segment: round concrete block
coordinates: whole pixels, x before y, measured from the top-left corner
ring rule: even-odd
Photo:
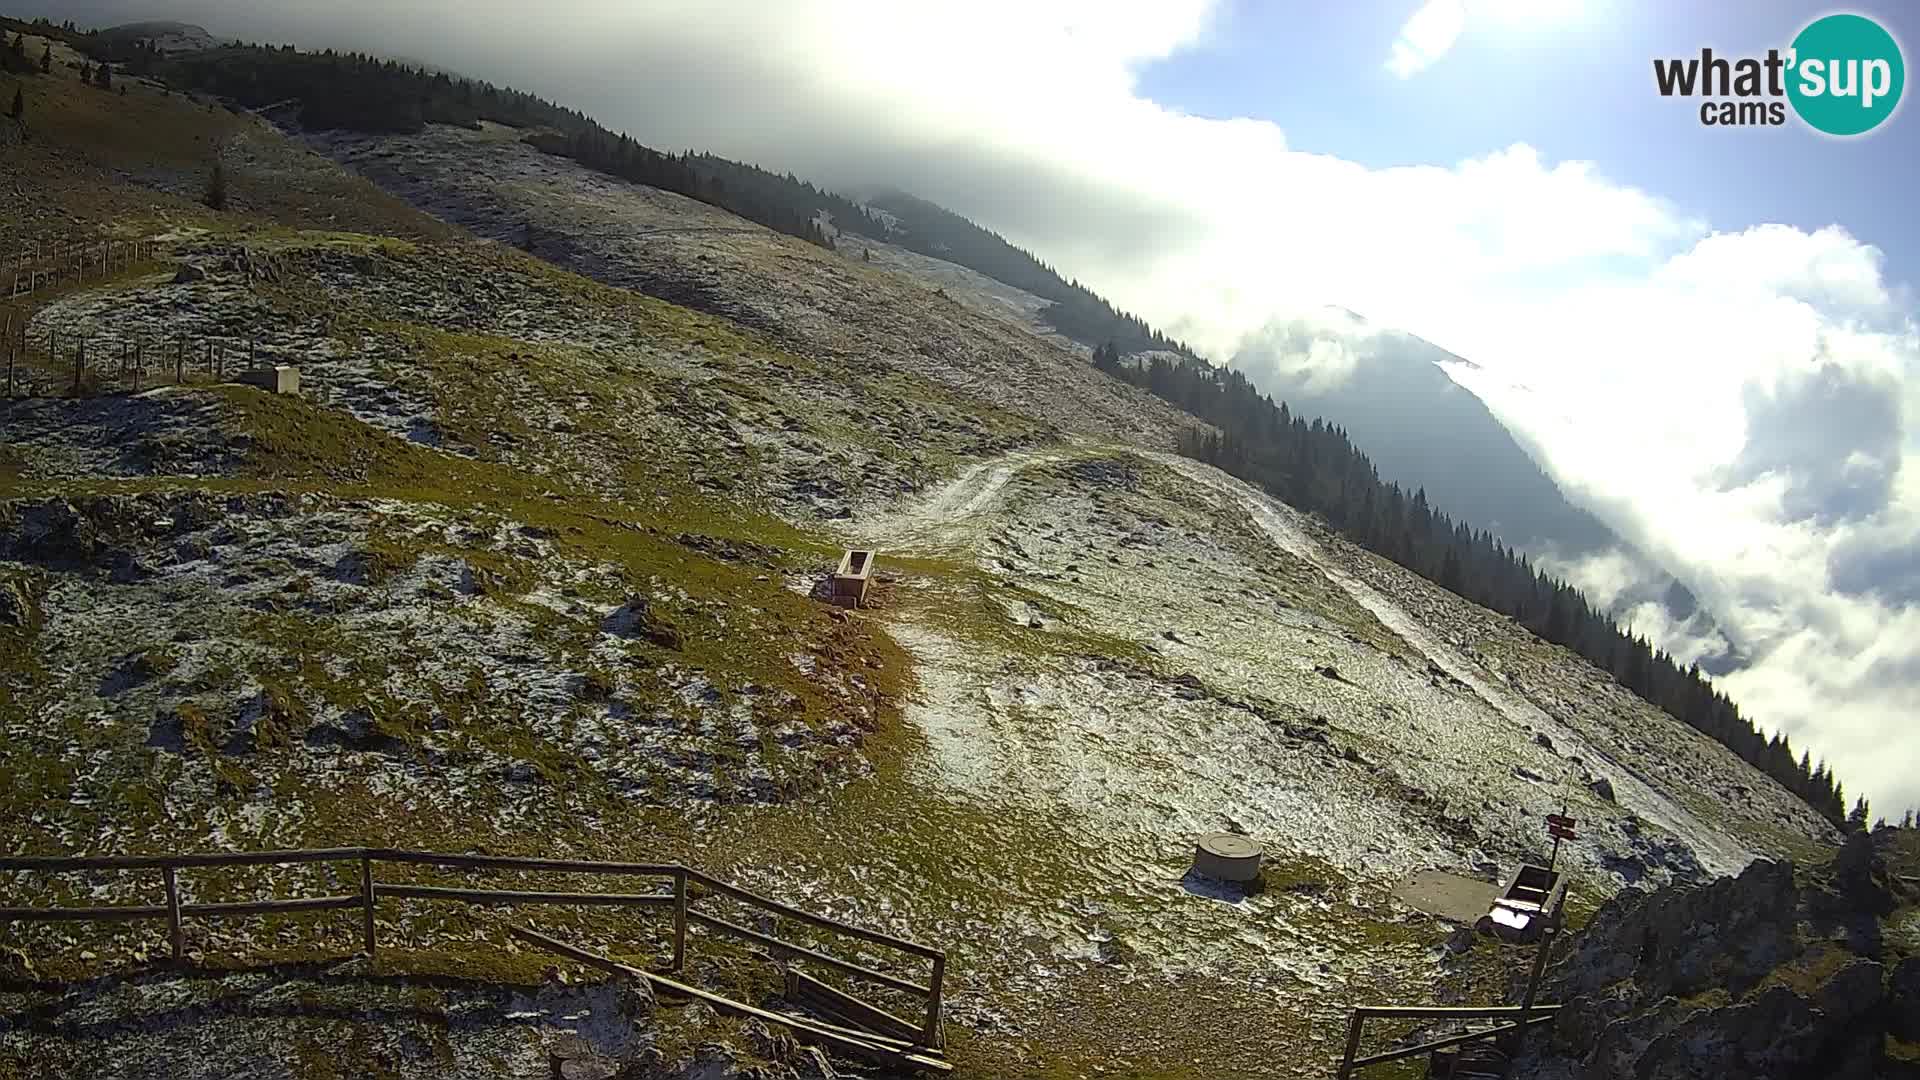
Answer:
[[[1259,845],[1247,836],[1231,833],[1212,833],[1201,837],[1197,844],[1192,869],[1195,873],[1225,881],[1246,882],[1256,879],[1261,869],[1262,851]]]

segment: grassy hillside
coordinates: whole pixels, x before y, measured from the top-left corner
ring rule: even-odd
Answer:
[[[29,80],[28,140],[5,148],[8,240],[152,237],[155,259],[21,299],[31,341],[208,342],[302,369],[298,397],[154,368],[136,394],[104,363],[86,394],[67,396],[59,359],[31,353],[35,393],[0,405],[0,851],[109,853],[358,843],[588,858],[681,859],[807,908],[947,947],[950,1043],[965,1076],[1316,1076],[1349,1000],[1490,994],[1519,958],[1489,945],[1460,958],[1440,947],[1453,927],[1393,899],[1398,879],[1429,864],[1474,874],[1540,854],[1539,814],[1572,802],[1592,840],[1567,858],[1584,912],[1630,881],[1679,880],[1829,839],[1823,825],[1734,757],[1618,691],[1605,674],[1326,536],[1242,484],[1170,453],[1192,420],[1054,344],[921,285],[673,193],[624,183],[537,151],[499,125],[316,139],[313,154],[256,120],[127,78],[109,95],[65,70]],[[545,958],[506,947],[505,924],[521,920],[647,964],[667,947],[664,919],[569,906],[516,912],[383,902],[379,964],[349,959],[357,929],[344,914],[189,922],[189,970],[168,973],[160,924],[10,931],[0,961],[0,1075],[353,1075],[540,1074],[557,1024],[634,1032],[669,1073],[718,1040],[741,1067],[796,1067],[787,1049],[690,1008],[643,1017],[606,988],[544,981]],[[1184,877],[1194,834],[1234,827],[1268,851],[1266,891],[1235,897]],[[141,875],[11,876],[7,904],[150,903],[160,884]],[[689,979],[753,1001],[777,1002],[778,964],[698,932]],[[189,873],[190,900],[352,890],[335,869]],[[844,613],[814,595],[844,546],[880,549],[873,605]],[[554,875],[496,875],[480,882],[532,889],[579,885]],[[228,178],[226,208],[204,205],[214,146]],[[878,949],[835,952],[883,967]]]

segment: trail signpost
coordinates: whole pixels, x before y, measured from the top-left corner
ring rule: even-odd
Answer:
[[[1557,864],[1557,857],[1561,842],[1577,839],[1576,826],[1578,821],[1561,813],[1548,815],[1546,819],[1549,834],[1555,839],[1549,863],[1549,871],[1553,870]]]

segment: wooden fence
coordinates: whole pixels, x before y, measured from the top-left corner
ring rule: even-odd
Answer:
[[[778,958],[811,961],[858,979],[926,1000],[924,1019],[917,1025],[919,1045],[937,1049],[941,1044],[941,1020],[946,958],[942,950],[782,904],[677,863],[626,863],[438,853],[395,849],[357,847],[156,856],[0,857],[0,872],[160,871],[165,904],[76,907],[0,907],[0,922],[116,922],[166,919],[174,961],[185,960],[183,920],[252,916],[273,913],[359,909],[363,914],[364,951],[372,958],[376,951],[375,910],[380,899],[446,901],[509,906],[533,904],[597,905],[668,908],[673,916],[672,971],[684,967],[688,926],[695,925],[766,948]],[[184,903],[179,895],[178,871],[195,868],[320,863],[358,863],[359,890],[352,894],[223,903]],[[881,972],[693,909],[688,902],[690,884],[763,911],[931,962],[926,984]],[[473,870],[496,869],[592,874],[665,880],[668,891],[633,893],[531,891],[442,887],[381,882],[375,879],[374,866],[386,863]]]
[[[1484,1039],[1495,1039],[1510,1051],[1517,1048],[1530,1028],[1553,1020],[1560,1006],[1537,1002],[1538,993],[1546,965],[1565,918],[1564,905],[1556,903],[1547,919],[1543,936],[1534,947],[1533,961],[1520,1006],[1357,1006],[1351,1011],[1343,1056],[1336,1072],[1336,1080],[1347,1080],[1354,1071]],[[1359,1054],[1367,1020],[1388,1018],[1445,1019],[1493,1019],[1506,1021],[1492,1027],[1367,1056]]]
[[[32,247],[0,260],[0,285],[4,285],[8,299],[27,296],[42,289],[68,282],[83,282],[91,277],[103,279],[115,272],[154,259],[157,248],[153,238],[123,241],[37,241]]]
[[[124,389],[134,392],[169,381],[181,385],[196,377],[218,381],[273,361],[272,353],[261,350],[257,340],[186,335],[114,337],[50,327],[32,331],[24,314],[0,304],[0,358],[3,362],[5,397],[34,396],[30,371],[54,372],[57,386],[72,397]]]
[[[43,242],[0,262],[0,366],[4,367],[4,397],[35,394],[33,373],[54,375],[50,391],[75,396],[121,390],[136,392],[169,379],[178,385],[197,375],[218,381],[273,360],[254,337],[139,333],[116,336],[49,325],[33,330],[30,307],[8,302],[53,286],[96,279],[164,258],[159,240],[144,239],[127,241]],[[287,270],[282,256],[244,247],[232,256],[250,281],[262,277],[277,281]]]
[[[1534,1004],[1529,1006],[1445,1007],[1441,1006],[1356,1006],[1350,1015],[1346,1048],[1336,1074],[1337,1080],[1346,1080],[1355,1070],[1408,1058],[1482,1039],[1498,1039],[1553,1020],[1560,1005]],[[1509,1021],[1486,1029],[1465,1033],[1364,1057],[1358,1056],[1366,1020],[1390,1018],[1439,1019],[1451,1020],[1492,1019]]]

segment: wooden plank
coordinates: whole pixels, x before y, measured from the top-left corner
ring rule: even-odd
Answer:
[[[921,1036],[921,1027],[810,976],[794,967],[786,971],[788,997],[792,1001],[829,1012],[833,1019],[843,1020],[855,1027],[904,1041],[913,1042]]]
[[[675,903],[671,894],[632,894],[468,889],[378,883],[374,886],[375,896],[411,899],[446,900],[480,904],[526,904],[539,903],[620,906],[665,906]]]
[[[773,951],[782,959],[797,957],[811,960],[874,983],[924,998],[930,995],[930,988],[764,934],[695,910],[688,910],[688,917],[690,921],[732,936],[761,945]]]
[[[1517,1006],[1355,1006],[1352,1012],[1372,1018],[1472,1019],[1517,1016],[1524,1010]],[[1536,1004],[1532,1008],[1533,1012],[1556,1011],[1561,1007],[1557,1004]]]
[[[74,908],[24,908],[10,907],[0,908],[0,922],[66,922],[70,921],[93,922],[116,922],[166,918],[170,912],[166,905],[109,905],[105,906]]]
[[[941,950],[880,932],[869,930],[826,917],[817,915],[783,904],[714,878],[698,871],[689,869],[689,878],[709,889],[782,916],[793,918],[821,928],[841,933],[877,944],[888,946],[929,960],[945,956]]]
[[[644,980],[661,992],[702,1001],[722,1012],[777,1024],[863,1058],[886,1064],[907,1064],[921,1069],[945,1073],[951,1072],[953,1067],[946,1061],[918,1053],[896,1050],[874,1041],[853,1036],[801,1018],[783,1015],[749,1005],[681,983],[675,980],[621,964],[523,927],[509,927],[514,937],[604,971]]]
[[[96,870],[128,870],[243,865],[264,865],[329,861],[360,858],[365,850],[360,848],[339,848],[149,856],[82,856],[78,857],[0,856],[0,871],[66,872]]]
[[[673,881],[674,929],[671,969],[677,972],[683,969],[685,960],[688,916],[687,874],[683,867],[675,875]]]
[[[1353,1068],[1353,1062],[1357,1054],[1363,1031],[1365,1014],[1356,1008],[1350,1016],[1344,1054],[1336,1075],[1336,1080],[1347,1080]]]
[[[676,864],[630,863],[464,854],[450,854],[398,849],[366,849],[368,857],[380,862],[420,864],[469,869],[486,868],[580,872],[671,877],[682,869]]]
[[[375,883],[372,874],[372,860],[364,855],[360,859],[361,882],[361,897],[363,909],[363,949],[371,962],[376,952],[376,941],[375,918],[377,896]]]
[[[934,957],[929,983],[931,991],[927,1002],[922,1039],[925,1045],[933,1047],[944,1046],[943,1027],[943,988],[946,959],[942,953]]]
[[[1348,1069],[1356,1069],[1398,1060],[1481,1039],[1501,1036],[1524,1027],[1530,1027],[1551,1021],[1553,1017],[1548,1015],[1529,1018],[1525,1022],[1516,1021],[1494,1026],[1484,1030],[1451,1036],[1410,1047],[1354,1059]]]
[[[163,877],[168,906],[170,946],[172,958],[176,963],[184,959],[184,940],[181,904],[176,871],[173,867],[164,867]]]
[[[356,894],[276,900],[190,904],[183,904],[180,909],[183,916],[203,918],[238,917],[283,912],[333,910],[359,907],[363,901]]]

